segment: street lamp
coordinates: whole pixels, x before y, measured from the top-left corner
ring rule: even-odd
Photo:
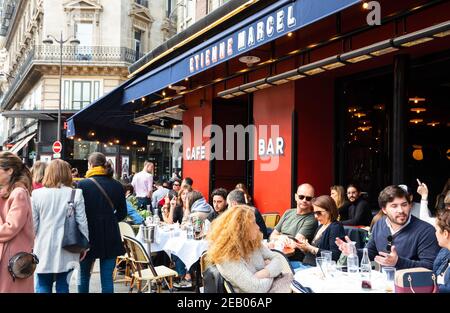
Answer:
[[[73,36],[71,36],[68,38],[64,40],[62,30],[61,32],[59,41],[58,39],[51,35],[47,35],[47,39],[43,39],[43,43],[47,45],[51,45],[55,42],[60,45],[60,76],[59,81],[60,85],[59,92],[58,118],[57,127],[57,141],[60,141],[61,131],[61,105],[62,99],[61,101],[62,89],[62,73],[63,75],[62,65],[63,45],[67,42],[68,42],[72,45],[76,46],[80,44],[80,41]]]

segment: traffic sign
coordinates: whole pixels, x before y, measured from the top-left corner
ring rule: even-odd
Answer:
[[[62,149],[62,145],[60,141],[55,141],[52,146],[52,149],[55,154],[57,154],[61,153]]]

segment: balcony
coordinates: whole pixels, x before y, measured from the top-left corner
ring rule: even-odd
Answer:
[[[62,61],[65,66],[70,65],[75,66],[79,65],[102,66],[120,66],[127,67],[144,55],[126,47],[92,46],[63,46],[62,55]],[[60,47],[56,45],[51,46],[41,45],[36,45],[28,53],[25,58],[21,54],[20,58],[22,61],[11,75],[15,77],[12,81],[0,104],[0,109],[5,109],[11,98],[20,86],[22,82],[29,72],[33,65],[40,64],[54,64],[59,65],[60,59]]]
[[[137,55],[136,51],[125,47],[92,46],[63,46],[62,55],[63,63],[104,63],[108,64],[118,62],[132,63],[139,59],[143,54]],[[35,52],[35,60],[41,62],[39,63],[46,62],[55,63],[60,61],[60,47],[56,45],[50,46],[41,45],[36,47]]]

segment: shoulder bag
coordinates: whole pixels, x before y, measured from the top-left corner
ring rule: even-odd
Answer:
[[[116,210],[114,205],[111,199],[106,192],[102,186],[93,178],[89,178],[91,181],[95,183],[95,184],[107,200],[111,207],[112,207],[114,215],[115,213],[116,215]]]
[[[35,254],[26,252],[19,252],[10,258],[8,262],[8,270],[12,277],[14,282],[16,278],[20,279],[24,279],[32,276],[35,270],[37,265],[39,262],[38,258]]]
[[[414,268],[404,269],[396,271],[395,278],[395,293],[438,293],[438,287],[436,277],[432,270],[427,269],[423,267]]]
[[[76,190],[72,188],[70,201],[68,203],[68,210],[66,216],[64,227],[64,233],[62,243],[62,248],[72,253],[80,253],[85,250],[89,249],[89,242],[85,236],[81,233],[78,227],[75,216],[75,208],[74,201]]]

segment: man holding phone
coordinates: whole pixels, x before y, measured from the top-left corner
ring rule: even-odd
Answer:
[[[399,269],[419,267],[424,267],[429,269],[433,269],[433,263],[439,251],[439,247],[436,239],[434,227],[410,214],[411,208],[411,200],[407,191],[400,187],[392,185],[387,187],[381,191],[378,200],[379,204],[385,215],[375,223],[371,237],[366,246],[368,249],[370,259],[374,260],[382,266],[393,266]],[[349,255],[348,245],[342,240],[337,238],[335,242],[344,255]],[[362,249],[358,249],[358,254],[361,260],[362,254]],[[346,236],[347,243],[351,240]]]
[[[306,183],[299,186],[295,195],[295,199],[297,204],[297,207],[286,211],[283,215],[270,236],[271,241],[280,240],[290,241],[288,236],[297,238],[299,241],[305,238],[310,241],[312,240],[318,224],[314,216],[313,211],[312,200],[314,197],[314,189],[312,185]]]

